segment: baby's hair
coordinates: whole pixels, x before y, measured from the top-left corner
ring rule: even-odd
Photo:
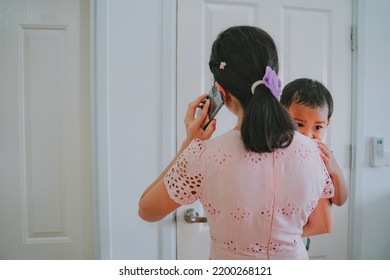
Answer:
[[[235,26],[228,29],[219,34],[212,47],[209,64],[210,69],[216,81],[239,101],[244,111],[243,124],[242,122],[241,133],[245,148],[248,150],[256,152],[272,152],[277,149],[288,147],[292,141],[295,129],[294,125],[287,111],[264,84],[257,86],[252,95],[251,88],[256,81],[262,80],[268,66],[277,73],[279,69],[278,57],[275,43],[270,35],[260,28],[251,26]]]
[[[328,119],[330,119],[333,113],[333,99],[329,91],[323,84],[318,81],[306,78],[301,78],[292,81],[286,85],[283,89],[281,99],[280,101],[287,109],[294,103],[306,106],[310,108],[319,108],[324,109],[326,106],[328,109]]]

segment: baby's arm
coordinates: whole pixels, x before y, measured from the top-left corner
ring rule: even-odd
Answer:
[[[329,200],[337,206],[343,205],[346,201],[348,197],[349,193],[349,187],[347,182],[343,175],[342,171],[337,162],[336,159],[331,150],[326,144],[318,142],[319,147],[322,151],[321,156],[327,168],[335,188],[335,192],[334,196]]]
[[[332,217],[331,204],[329,199],[324,198],[319,200],[317,206],[310,215],[307,222],[303,228],[303,237],[311,236],[319,234],[328,233],[332,232],[333,221]]]

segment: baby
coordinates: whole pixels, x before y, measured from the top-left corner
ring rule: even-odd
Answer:
[[[344,204],[348,197],[348,185],[338,164],[331,150],[326,144],[321,143],[326,130],[329,125],[333,111],[333,100],[331,94],[324,85],[317,81],[305,78],[293,80],[284,87],[280,102],[285,106],[296,124],[298,131],[303,134],[317,141],[322,152],[322,157],[324,161],[333,182],[335,189],[334,197],[330,199],[333,204],[340,206]]]

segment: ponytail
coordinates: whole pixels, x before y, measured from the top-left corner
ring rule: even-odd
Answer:
[[[246,149],[255,152],[273,152],[275,149],[288,147],[291,143],[294,135],[295,127],[288,112],[279,102],[265,85],[257,86],[251,99],[244,110],[244,116],[241,131],[242,138]]]

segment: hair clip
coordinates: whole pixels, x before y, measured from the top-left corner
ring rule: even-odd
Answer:
[[[224,70],[226,65],[227,65],[227,63],[223,61],[220,63],[219,69]]]
[[[281,92],[281,88],[282,86],[281,81],[274,70],[268,66],[266,68],[266,72],[262,80],[257,81],[252,84],[251,91],[253,95],[255,93],[255,89],[258,85],[263,84],[268,88],[269,88],[272,94],[279,100],[280,100]]]

